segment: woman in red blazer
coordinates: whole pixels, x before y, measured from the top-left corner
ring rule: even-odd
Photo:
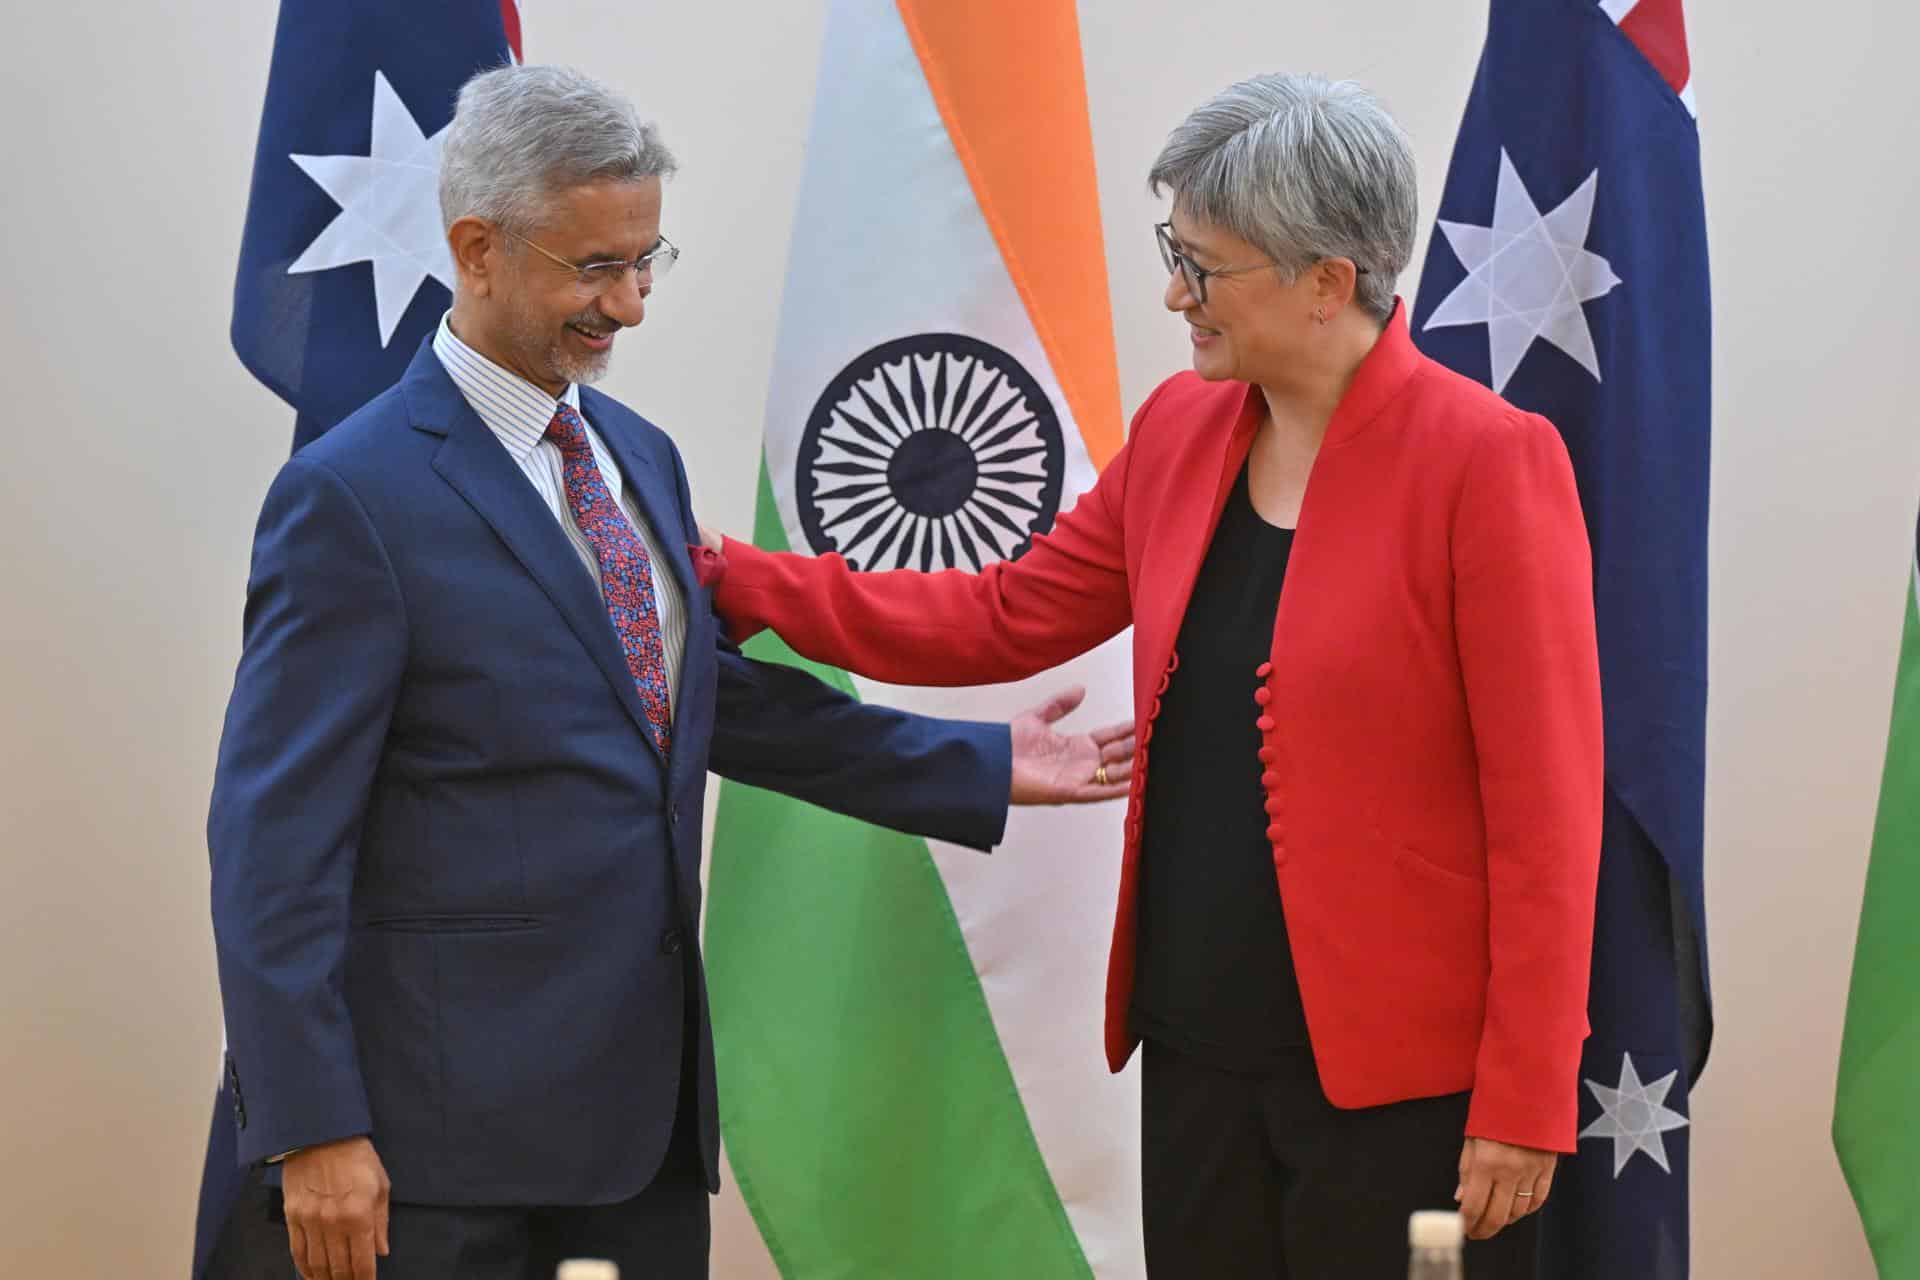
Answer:
[[[1235,85],[1195,111],[1169,138],[1151,180],[1173,197],[1170,221],[1156,229],[1170,276],[1164,304],[1190,324],[1194,367],[1165,381],[1137,412],[1127,443],[1090,492],[1022,557],[978,573],[851,572],[840,558],[772,555],[727,539],[717,605],[742,636],[770,626],[802,654],[893,683],[961,685],[1015,680],[1067,660],[1133,625],[1137,735],[1108,995],[1106,1051],[1118,1071],[1143,1037],[1143,1194],[1149,1270],[1174,1277],[1404,1275],[1406,1214],[1459,1199],[1472,1238],[1467,1265],[1478,1280],[1533,1275],[1531,1215],[1547,1200],[1557,1153],[1573,1151],[1601,818],[1601,715],[1588,546],[1568,457],[1555,428],[1419,354],[1393,289],[1414,245],[1416,179],[1404,134],[1362,89],[1278,75]]]

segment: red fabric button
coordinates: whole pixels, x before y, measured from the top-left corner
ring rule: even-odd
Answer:
[[[1274,749],[1267,747],[1262,747],[1257,753],[1258,759],[1264,764],[1272,764],[1275,758],[1275,754]]]
[[[1254,699],[1257,704],[1264,706],[1271,701],[1271,692],[1264,686],[1255,690]]]
[[[1261,774],[1261,783],[1263,787],[1272,787],[1278,782],[1278,773],[1268,770]]]
[[[1266,830],[1266,835],[1270,842],[1278,842],[1283,832],[1283,829],[1280,824],[1276,823],[1269,826]]]
[[[1273,665],[1269,660],[1260,664],[1256,669],[1255,673],[1258,678],[1264,679],[1272,673]]]
[[[1256,722],[1258,728],[1263,732],[1271,731],[1275,726],[1275,722],[1272,717],[1263,715]]]
[[[1263,807],[1270,817],[1277,819],[1284,810],[1284,802],[1276,797],[1269,797],[1265,802]]]

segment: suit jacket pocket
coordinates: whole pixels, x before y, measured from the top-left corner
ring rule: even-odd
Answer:
[[[418,933],[485,933],[530,931],[544,927],[545,917],[525,914],[429,913],[371,915],[362,922],[364,928],[389,932]]]

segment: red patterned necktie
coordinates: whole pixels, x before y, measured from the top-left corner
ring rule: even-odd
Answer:
[[[584,421],[572,407],[561,404],[544,434],[562,453],[565,494],[575,522],[597,557],[604,601],[658,747],[664,756],[670,749],[671,723],[667,673],[649,558],[644,545],[610,493],[587,438]]]

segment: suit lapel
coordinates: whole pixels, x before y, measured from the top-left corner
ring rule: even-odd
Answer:
[[[674,698],[674,760],[683,757],[677,746],[686,739],[683,711],[712,700],[704,684],[710,675],[709,664],[698,661],[696,656],[711,650],[714,642],[706,628],[709,624],[704,594],[695,581],[686,542],[693,533],[685,528],[673,478],[663,474],[650,455],[639,447],[636,437],[637,415],[604,395],[582,387],[582,410],[620,469],[625,490],[640,518],[646,523],[659,554],[652,558],[654,574],[668,573],[679,589],[685,632],[680,682]]]
[[[1219,436],[1219,446],[1194,460],[1201,473],[1194,480],[1214,479],[1213,499],[1208,509],[1188,508],[1191,517],[1178,526],[1169,559],[1179,574],[1177,592],[1163,599],[1157,671],[1164,671],[1171,660],[1194,586],[1240,469],[1245,462],[1264,409],[1257,387],[1248,386],[1232,428]]]
[[[654,753],[659,755],[636,689],[597,585],[560,525],[506,451],[464,399],[427,344],[416,358],[403,384],[413,427],[445,437],[432,465],[492,529],[545,592],[605,676]]]
[[[646,521],[683,599],[693,599],[692,565],[685,546],[687,531],[683,528],[677,496],[670,477],[663,476],[650,458],[636,446],[627,418],[632,415],[608,398],[583,388],[582,407],[589,422],[613,456],[622,473],[623,484],[642,518]]]

